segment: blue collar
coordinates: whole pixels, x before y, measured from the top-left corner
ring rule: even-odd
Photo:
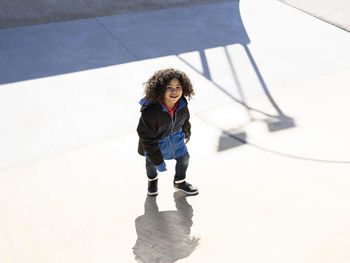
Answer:
[[[176,110],[174,111],[176,112],[183,108],[187,106],[187,102],[185,98],[181,97],[178,102],[178,106]],[[163,111],[168,111],[160,101],[159,103],[161,106]]]

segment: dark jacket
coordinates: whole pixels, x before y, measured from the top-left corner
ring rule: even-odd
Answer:
[[[174,159],[182,156],[187,153],[187,148],[184,142],[185,138],[189,138],[191,134],[191,125],[189,121],[190,116],[187,105],[187,100],[183,97],[181,97],[178,102],[179,103],[173,117],[161,103],[150,104],[147,100],[143,99],[140,102],[141,106],[141,115],[137,129],[139,140],[138,153],[144,156],[148,156],[154,165],[159,165],[165,160]]]

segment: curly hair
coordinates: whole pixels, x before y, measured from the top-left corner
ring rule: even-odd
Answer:
[[[193,88],[192,84],[190,80],[186,74],[182,71],[171,68],[166,69],[158,70],[143,84],[145,88],[144,92],[147,100],[151,103],[155,103],[163,101],[165,92],[166,91],[166,87],[172,79],[176,78],[180,83],[182,87],[183,94],[181,95],[189,99],[195,94]]]

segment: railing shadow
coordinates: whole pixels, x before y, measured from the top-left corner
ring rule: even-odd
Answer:
[[[149,263],[159,262],[168,263],[176,262],[178,260],[189,256],[196,248],[199,244],[199,238],[190,236],[193,223],[192,219],[193,215],[193,210],[192,206],[188,204],[186,195],[179,192],[174,192],[174,199],[177,210],[169,211],[159,211],[156,200],[156,197],[147,196],[145,203],[145,210],[144,215],[138,217],[135,221],[135,225],[138,238],[133,248],[135,258],[138,262]]]
[[[183,62],[199,74],[208,79],[216,88],[236,102],[242,105],[246,110],[251,122],[255,121],[251,113],[252,111],[260,113],[266,117],[264,120],[268,128],[269,132],[275,132],[287,129],[294,128],[296,125],[294,119],[284,113],[271,94],[268,88],[257,64],[248,46],[250,39],[245,29],[241,16],[239,6],[239,0],[238,0],[234,6],[235,19],[234,26],[235,24],[236,35],[242,36],[239,38],[232,38],[232,44],[237,44],[242,46],[258,79],[263,92],[271,105],[276,112],[276,114],[270,114],[258,109],[252,107],[248,105],[244,90],[239,79],[239,77],[234,67],[231,56],[227,49],[227,46],[223,46],[229,67],[235,83],[239,96],[239,98],[235,97],[226,89],[217,83],[212,79],[206,55],[203,49],[199,51],[203,72],[198,70],[190,63],[178,55],[177,57]],[[223,151],[232,148],[238,147],[247,143],[247,136],[246,131],[245,133],[241,126],[239,130],[232,132],[228,129],[224,130],[224,134],[219,138],[218,151]]]
[[[160,57],[174,55],[208,80],[221,92],[245,108],[250,119],[254,121],[251,112],[257,112],[267,117],[265,121],[270,132],[274,132],[295,127],[295,123],[292,117],[286,115],[271,94],[249,47],[250,39],[243,23],[240,10],[240,0],[235,0],[215,4],[192,6],[162,10],[96,18],[5,30],[0,30],[0,84],[7,83],[68,73]],[[258,79],[263,92],[276,113],[272,114],[267,113],[248,105],[245,93],[246,88],[241,83],[233,64],[233,59],[227,49],[228,45],[241,45]],[[235,82],[239,97],[235,97],[232,93],[217,83],[212,77],[205,50],[222,46],[226,54],[228,66]],[[203,72],[201,72],[188,61],[180,57],[182,53],[199,51]]]
[[[226,47],[224,47],[227,59],[239,96],[240,97],[236,97],[226,89],[212,79],[207,60],[204,50],[200,51],[200,55],[203,71],[202,73],[187,61],[179,56],[178,57],[180,60],[199,74],[208,79],[216,88],[234,101],[243,106],[246,110],[251,122],[255,121],[252,115],[252,111],[265,116],[264,122],[265,122],[268,128],[269,132],[275,132],[295,127],[296,125],[294,119],[283,112],[271,94],[257,65],[248,47],[247,43],[237,43],[243,47],[247,55],[266,97],[276,112],[276,114],[267,113],[259,109],[249,106],[247,102],[244,90],[232,62],[232,59]],[[229,136],[224,134],[219,138],[218,149],[219,152],[244,145],[247,141],[247,134],[243,131],[244,127],[240,127],[237,131],[230,131],[230,129],[225,130],[224,133],[229,134]]]

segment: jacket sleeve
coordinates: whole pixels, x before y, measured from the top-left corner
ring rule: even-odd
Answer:
[[[149,112],[145,111],[146,112],[142,112],[137,129],[138,134],[140,139],[140,141],[144,149],[151,161],[154,165],[159,165],[164,162],[162,154],[158,145],[157,136],[157,127],[155,122],[155,118],[153,118]]]
[[[190,118],[190,113],[187,107],[186,108],[186,116],[187,114],[183,127],[182,125],[182,130],[185,134],[185,138],[189,138],[191,135],[191,125],[189,120]]]

